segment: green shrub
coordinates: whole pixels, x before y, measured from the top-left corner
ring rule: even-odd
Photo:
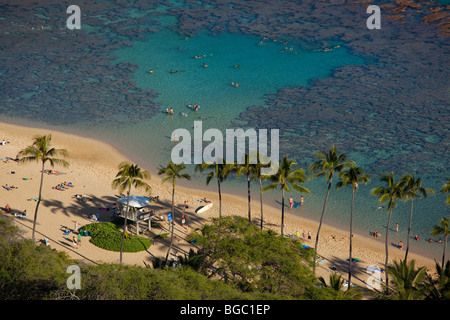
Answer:
[[[110,222],[103,222],[99,223],[97,222],[82,227],[80,230],[83,231],[92,231],[90,242],[97,246],[106,250],[113,251],[120,251],[122,240],[122,232],[119,227],[115,224]],[[145,250],[149,248],[151,244],[150,240],[146,238],[133,235],[126,233],[123,251],[126,252],[137,252]]]

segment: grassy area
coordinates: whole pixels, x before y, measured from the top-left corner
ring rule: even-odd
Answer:
[[[122,239],[122,231],[119,226],[111,222],[95,222],[82,227],[80,230],[91,232],[91,237],[90,242],[99,247],[111,251],[120,251]],[[151,244],[150,239],[133,235],[128,232],[125,234],[124,247],[123,252],[137,252],[145,250],[149,248]]]

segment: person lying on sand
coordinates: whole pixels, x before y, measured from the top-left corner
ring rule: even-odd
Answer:
[[[7,184],[2,187],[8,191],[10,191],[12,189],[18,189],[18,187],[12,186],[8,186],[8,184]]]

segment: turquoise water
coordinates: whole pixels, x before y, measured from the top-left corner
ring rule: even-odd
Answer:
[[[243,110],[252,105],[264,105],[264,95],[283,87],[307,86],[310,79],[330,76],[335,68],[343,65],[364,64],[364,60],[349,53],[344,46],[328,52],[301,49],[293,45],[271,40],[265,40],[249,35],[224,33],[214,36],[202,33],[192,38],[188,38],[169,31],[148,35],[144,40],[135,42],[132,47],[113,52],[119,62],[133,62],[139,66],[133,77],[139,87],[155,90],[161,95],[157,98],[161,105],[161,113],[152,119],[120,132],[117,140],[133,135],[140,148],[134,151],[134,155],[150,165],[156,163],[162,164],[170,160],[171,143],[168,139],[175,128],[192,129],[193,121],[202,120],[204,130],[209,127],[225,130],[230,124]],[[356,198],[354,223],[356,231],[364,235],[376,229],[381,232],[386,225],[387,213],[370,194],[370,189],[377,185],[377,176],[373,173],[371,185],[362,187]],[[443,197],[438,194],[438,199],[415,201],[412,231],[427,239],[430,229],[444,213],[442,209]],[[325,221],[347,230],[349,222],[351,191],[344,189],[339,191],[331,190]],[[304,197],[307,203],[306,207],[287,211],[287,215],[296,215],[318,220],[321,212],[326,188],[324,181],[318,180],[305,184],[313,193]],[[400,203],[393,213],[390,227],[392,242],[405,241],[409,215],[409,203]],[[371,163],[373,159],[388,156],[369,149],[367,153],[357,153],[350,155],[362,167]],[[413,250],[435,257],[440,253],[437,244],[422,243],[412,243]],[[245,183],[232,178],[223,186],[226,193],[245,194]],[[264,194],[265,202],[279,208],[281,199],[277,192]],[[193,173],[197,187],[204,188],[204,177]],[[441,186],[433,181],[424,180],[427,186],[438,190]],[[258,190],[256,184],[252,191],[254,201],[258,201]],[[174,108],[174,116],[166,116],[165,108]],[[201,108],[195,113],[188,105],[196,103]],[[393,231],[396,221],[400,226],[399,234]],[[231,82],[240,83],[238,88],[232,86]],[[181,116],[181,112],[187,113],[187,117]],[[431,215],[422,213],[433,211]]]
[[[159,100],[162,104],[162,111],[172,107],[177,115],[184,111],[190,116],[182,121],[192,124],[192,118],[206,117],[210,120],[215,120],[212,126],[224,127],[227,122],[233,120],[250,105],[264,104],[263,98],[266,93],[275,92],[278,88],[301,85],[306,86],[310,79],[330,76],[335,67],[351,64],[364,64],[364,59],[352,55],[343,47],[328,52],[306,51],[289,43],[262,39],[249,35],[224,33],[214,36],[203,33],[192,38],[188,38],[170,31],[164,31],[147,36],[145,40],[136,42],[132,47],[116,51],[112,54],[118,57],[117,62],[131,62],[139,64],[134,79],[140,87],[157,91],[160,95]],[[196,104],[200,106],[199,112],[195,113],[186,106]],[[155,123],[160,123],[161,116]],[[238,87],[233,86],[232,83],[237,83]]]
[[[170,152],[173,145],[169,140],[172,131],[178,128],[192,129],[195,121],[202,121],[203,131],[209,128],[217,128],[224,133],[226,128],[237,129],[229,123],[238,118],[240,113],[251,105],[264,105],[264,95],[283,87],[298,86],[307,86],[310,79],[330,76],[335,68],[347,64],[364,64],[364,59],[350,54],[343,46],[328,52],[309,50],[304,50],[289,43],[264,39],[249,35],[224,33],[214,36],[202,33],[192,38],[187,38],[171,31],[166,30],[146,36],[145,40],[135,42],[133,46],[113,52],[115,63],[132,62],[139,66],[134,75],[134,79],[139,87],[154,90],[160,94],[157,101],[161,103],[160,114],[151,119],[115,132],[108,132],[108,137],[115,136],[115,141],[119,141],[125,137],[134,136],[135,141],[139,141],[139,149],[133,153],[143,159],[151,159],[150,163],[166,163],[170,158]],[[167,116],[165,110],[173,107],[174,116]],[[201,107],[196,113],[192,107],[195,103]],[[238,82],[238,87],[231,85]]]

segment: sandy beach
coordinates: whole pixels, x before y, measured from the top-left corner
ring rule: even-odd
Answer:
[[[73,247],[72,240],[73,234],[63,235],[63,227],[74,228],[76,223],[78,227],[91,223],[88,218],[92,213],[98,213],[101,220],[108,221],[113,217],[111,212],[99,208],[110,208],[118,197],[118,192],[110,187],[118,170],[117,165],[128,158],[112,147],[100,141],[45,129],[28,128],[0,122],[0,140],[7,141],[6,145],[0,147],[0,158],[15,158],[18,152],[32,143],[32,138],[36,135],[52,134],[52,147],[66,149],[69,153],[67,160],[70,164],[69,168],[47,166],[46,169],[58,170],[59,174],[45,174],[41,206],[38,214],[36,239],[40,241],[45,238],[49,239],[51,247],[68,253],[70,257],[92,263],[119,263],[119,253],[100,249],[89,242],[89,237],[83,237],[81,243]],[[7,203],[14,212],[27,211],[28,215],[24,218],[14,217],[24,236],[30,238],[36,203],[40,179],[40,164],[34,163],[23,164],[12,160],[2,160],[0,166],[1,186],[18,187],[9,190],[0,187],[0,207],[4,208]],[[213,217],[218,217],[218,193],[177,186],[175,197],[175,205],[182,213],[184,201],[188,201],[189,207],[185,212],[186,223],[181,227],[181,217],[176,214],[176,238],[173,253],[186,254],[191,246],[184,238],[191,232]],[[349,239],[348,231],[325,225],[321,229],[318,251],[322,261],[318,265],[318,274],[327,278],[333,264],[347,278]],[[384,269],[385,254],[384,237],[377,239],[355,234],[353,244],[353,257],[361,260],[354,265],[354,282],[363,286],[369,275],[366,271],[367,267],[375,264]],[[286,225],[285,234],[293,235],[311,232],[312,240],[304,239],[305,244],[313,247],[318,226],[317,222],[290,214],[287,208],[285,219]],[[144,266],[144,262],[148,264],[155,257],[165,258],[169,239],[155,241],[148,251],[136,253],[124,253],[123,263]],[[247,217],[247,197],[222,194],[222,214]],[[161,184],[161,177],[154,174],[149,182],[152,188],[152,196],[159,196],[160,202],[155,205],[163,211],[171,205],[171,183]],[[280,233],[281,209],[264,205],[264,227],[272,228]],[[416,266],[426,266],[430,271],[434,271],[435,262],[431,259],[411,253],[409,259],[416,259]],[[258,225],[260,213],[259,196],[254,194],[252,202],[252,216]],[[199,200],[206,198],[214,203],[213,208],[201,214],[196,214],[194,210],[203,204]],[[391,246],[389,250],[390,261],[404,259],[404,251]],[[163,229],[152,228],[151,233],[145,233],[152,238],[157,234],[167,232],[167,221],[163,220]],[[73,187],[62,191],[51,188],[63,182],[71,182]],[[84,203],[78,201],[74,198],[75,194],[87,195],[91,200]],[[149,195],[139,191],[132,191],[137,195]],[[152,168],[143,168],[152,172]]]

